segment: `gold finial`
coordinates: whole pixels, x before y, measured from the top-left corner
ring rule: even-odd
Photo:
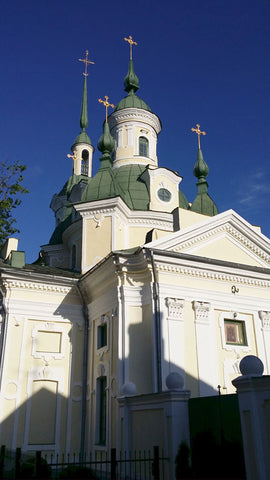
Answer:
[[[196,127],[198,128],[191,128],[191,131],[195,132],[196,134],[197,132],[198,138],[198,147],[200,150],[200,135],[206,135],[206,132],[205,131],[201,131],[200,129],[200,125],[198,124],[196,124]]]
[[[78,60],[84,63],[85,63],[85,72],[83,74],[84,76],[88,76],[87,69],[87,68],[89,64],[93,64],[95,63],[89,60],[88,59],[88,54],[89,54],[88,50],[86,50],[85,57],[84,59],[80,59]]]
[[[129,36],[129,38],[124,38],[124,40],[128,42],[130,46],[130,60],[132,60],[132,45],[137,45],[137,42],[133,41],[132,36]]]
[[[75,161],[77,157],[76,158],[76,153],[72,154],[74,155],[68,154],[67,155],[68,158],[72,158],[73,160],[74,161]]]
[[[107,121],[107,116],[108,108],[110,107],[114,108],[115,107],[114,104],[110,104],[108,101],[109,97],[105,95],[105,97],[104,95],[105,100],[99,99],[98,101],[104,105],[106,110],[106,123]]]
[[[67,155],[68,158],[72,158],[73,160],[73,172],[74,174],[74,169],[75,161],[77,158],[75,151],[73,154],[74,155],[68,154]]]

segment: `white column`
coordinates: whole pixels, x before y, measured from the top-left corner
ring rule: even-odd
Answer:
[[[193,306],[195,313],[196,345],[197,343],[197,359],[199,378],[199,388],[200,396],[210,396],[217,393],[217,387],[219,383],[218,374],[218,361],[216,347],[216,341],[213,311],[209,302],[194,301]]]
[[[172,372],[177,372],[184,376],[185,376],[185,371],[184,367],[185,363],[185,359],[184,322],[183,315],[184,299],[166,297],[165,301],[167,308],[167,312],[165,314],[165,319],[167,316],[167,322],[163,324],[162,328],[164,337],[164,352],[162,369],[163,387],[165,386],[165,378]]]

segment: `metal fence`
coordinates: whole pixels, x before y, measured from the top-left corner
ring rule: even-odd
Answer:
[[[153,447],[153,451],[120,452],[117,454],[116,449],[111,449],[110,453],[98,451],[93,454],[59,454],[43,455],[41,451],[34,452],[31,455],[22,453],[19,447],[15,451],[11,451],[2,446],[0,453],[0,478],[7,479],[66,479],[70,480],[73,478],[81,479],[115,480],[165,480],[169,477],[166,474],[169,464],[169,460],[157,446]]]

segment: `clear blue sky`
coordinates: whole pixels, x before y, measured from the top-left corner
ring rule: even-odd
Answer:
[[[181,188],[191,203],[196,195],[196,180],[192,173],[197,154],[197,139],[190,129],[198,122],[207,133],[202,139],[202,151],[210,169],[208,177],[209,192],[221,212],[232,208],[252,224],[261,225],[263,234],[270,236],[269,208],[270,204],[270,137],[269,133],[270,61],[270,0],[179,0],[157,1],[139,0],[135,2],[104,0],[100,2],[87,0],[2,0],[0,21],[1,43],[0,120],[1,160],[13,163],[16,159],[28,166],[24,181],[30,192],[15,212],[20,230],[19,248],[26,251],[26,258],[29,263],[37,258],[40,245],[47,244],[54,228],[54,218],[49,206],[52,195],[58,192],[72,172],[71,160],[66,157],[74,140],[80,131],[79,122],[83,81],[83,65],[78,60],[88,48],[89,58],[96,63],[89,68],[88,87],[88,133],[96,150],[94,156],[94,171],[98,169],[100,155],[96,147],[102,128],[104,109],[97,101],[106,94],[115,105],[124,95],[123,80],[127,72],[129,55],[128,44],[122,39],[131,34],[138,44],[134,49],[135,70],[140,80],[139,95],[161,119],[163,127],[158,144],[159,165],[178,171],[183,177]]]

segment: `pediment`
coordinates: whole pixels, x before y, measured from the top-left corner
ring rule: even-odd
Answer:
[[[188,254],[247,265],[262,267],[270,267],[270,240],[259,231],[258,228],[254,227],[232,210],[229,210],[213,217],[208,218],[204,221],[175,232],[150,243],[146,245],[147,247]]]

